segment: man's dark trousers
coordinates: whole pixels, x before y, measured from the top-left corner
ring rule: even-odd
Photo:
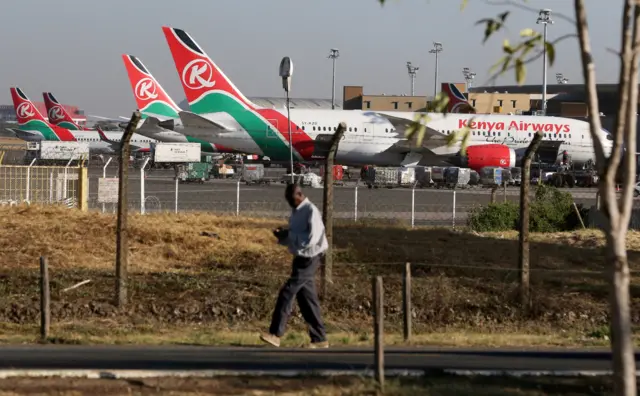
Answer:
[[[296,297],[302,315],[309,327],[309,332],[312,343],[321,342],[326,341],[326,334],[321,315],[319,301],[315,285],[315,274],[322,261],[322,256],[318,255],[311,258],[297,256],[293,260],[291,276],[281,289],[275,307],[269,332],[281,338],[284,334],[286,325],[292,310],[293,306],[294,297]]]

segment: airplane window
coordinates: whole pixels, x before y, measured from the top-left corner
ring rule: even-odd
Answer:
[[[354,132],[357,132],[357,127],[355,127],[354,130]]]
[[[529,132],[528,137],[531,137],[531,133],[530,134]]]
[[[364,128],[364,132],[368,131],[366,130],[368,129]]]
[[[571,135],[569,133],[569,138],[571,138]]]
[[[496,132],[493,132],[493,136],[496,136]]]
[[[498,132],[498,136],[501,136],[501,134],[502,133]]]
[[[352,130],[352,129],[350,126],[348,130],[349,130],[350,133]]]

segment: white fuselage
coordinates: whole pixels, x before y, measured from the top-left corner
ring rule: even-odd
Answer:
[[[92,154],[116,154],[118,147],[110,142],[103,141],[97,131],[69,131],[75,140],[79,142],[84,142],[89,144],[89,149]],[[25,130],[13,129],[18,138],[27,141],[39,142],[47,140],[38,130]],[[133,134],[130,143],[137,149],[150,149],[151,144],[154,140],[136,133]],[[114,142],[120,142],[123,132],[104,132],[105,136]]]
[[[545,141],[560,142],[558,159],[562,158],[562,152],[566,150],[574,163],[578,165],[590,160],[596,162],[588,122],[560,117],[504,115],[447,114],[428,113],[429,120],[423,123],[427,130],[424,146],[437,156],[456,154],[460,149],[460,139],[456,144],[447,145],[446,136],[467,126],[470,132],[468,145],[503,144],[515,150],[521,156],[528,146],[537,130],[543,130]],[[321,110],[291,109],[292,135],[294,141],[302,139],[316,141],[319,136],[324,139],[333,134],[339,122],[346,122],[347,129],[336,155],[336,162],[347,165],[415,165],[418,161],[408,160],[410,152],[421,151],[414,147],[409,149],[405,136],[408,127],[418,114],[413,112],[373,112],[354,110]],[[254,130],[247,130],[228,114],[220,112],[201,115],[206,118],[225,125],[229,129],[219,130],[212,128],[195,128],[178,125],[176,131],[240,151],[268,156],[275,161],[289,160],[288,147],[284,156],[282,146],[288,144],[288,132],[278,133],[274,129],[260,126]],[[608,132],[601,130],[599,136],[608,157],[613,142],[607,138]],[[298,155],[294,153],[294,160],[311,160]],[[422,149],[421,156],[427,155]]]

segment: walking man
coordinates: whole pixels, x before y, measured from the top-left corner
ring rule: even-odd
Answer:
[[[321,264],[323,254],[328,248],[324,225],[319,210],[303,193],[299,185],[290,183],[286,188],[285,197],[292,209],[288,230],[280,228],[273,231],[280,244],[288,246],[289,252],[293,255],[292,272],[290,277],[280,290],[277,300],[268,334],[262,334],[261,340],[276,347],[280,347],[280,339],[284,334],[286,326],[293,307],[294,298],[296,298],[302,315],[309,328],[309,333],[311,340],[310,348],[328,348],[328,343],[324,326],[321,316],[320,306],[314,279],[317,270]]]

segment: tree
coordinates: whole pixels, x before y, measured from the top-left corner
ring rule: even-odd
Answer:
[[[610,265],[610,278],[611,340],[614,374],[615,395],[636,395],[635,361],[632,341],[629,288],[630,278],[626,247],[626,238],[631,214],[636,171],[635,155],[638,96],[638,58],[640,54],[640,0],[624,0],[622,15],[622,48],[617,54],[620,59],[620,70],[618,82],[618,108],[612,133],[613,145],[611,153],[606,153],[599,136],[602,131],[596,85],[596,77],[586,13],[585,0],[574,0],[576,34],[579,42],[583,75],[586,87],[590,132],[594,145],[596,168],[599,175],[599,194],[602,199],[601,211],[605,218],[604,231],[606,239],[606,258]],[[494,77],[514,69],[516,81],[522,85],[526,71],[526,64],[540,56],[542,48],[546,49],[551,64],[555,57],[554,43],[569,37],[562,37],[552,42],[543,42],[542,36],[531,29],[523,29],[521,33],[522,41],[515,46],[504,40],[502,47],[505,56],[494,66],[499,69]],[[478,21],[485,29],[484,42],[505,26],[510,12],[506,11],[496,17]],[[413,126],[407,132],[408,138],[415,138],[419,146],[422,142],[427,118],[419,116]],[[623,165],[623,191],[619,200],[616,194],[616,179],[619,166]],[[453,136],[450,143],[462,138],[461,149],[465,149],[468,132],[463,130]],[[517,0],[506,0],[499,4],[522,6]],[[441,107],[446,101],[441,97],[436,99],[435,108]],[[467,4],[468,0],[462,0],[462,9]],[[378,0],[383,5],[386,0]]]

